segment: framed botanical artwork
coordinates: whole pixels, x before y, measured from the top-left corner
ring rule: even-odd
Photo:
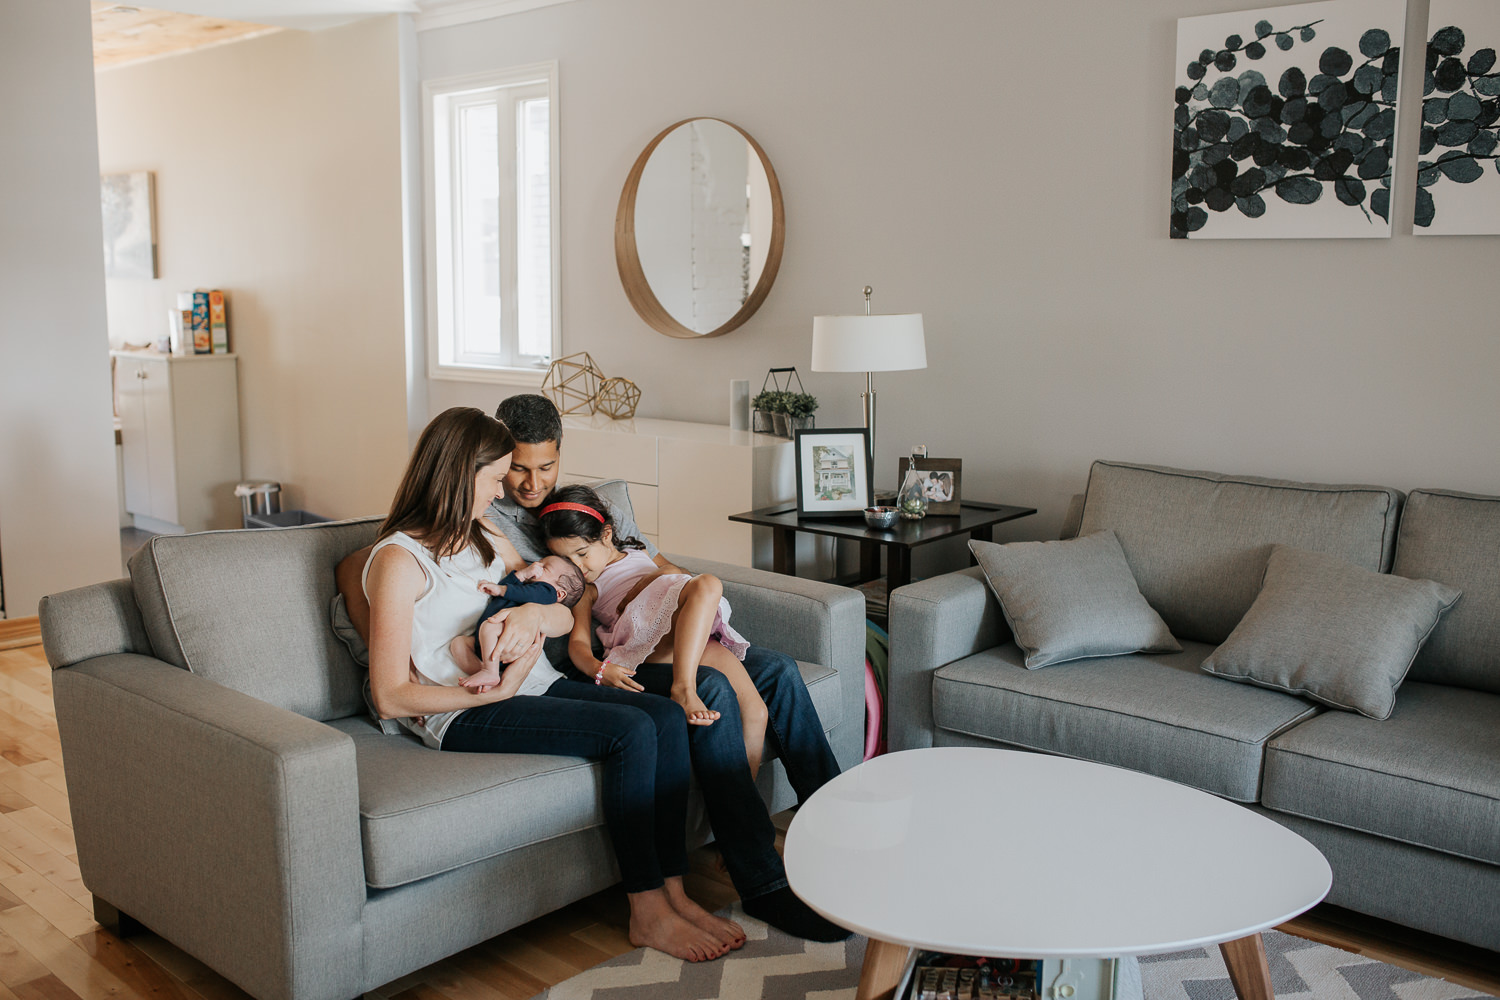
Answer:
[[[1170,222],[1170,237],[1198,239],[1388,237],[1396,150],[1406,0],[1325,0],[1318,2],[1180,18],[1178,22]],[[1464,174],[1471,168],[1455,164],[1444,169]]]
[[[871,472],[868,460],[867,431],[863,428],[839,429],[800,429],[795,432],[795,446],[797,481],[797,508],[799,516],[808,518],[861,516],[864,509],[872,504]]]
[[[1479,235],[1500,233],[1500,99],[1500,74],[1497,70],[1496,48],[1500,46],[1500,5],[1491,0],[1432,0],[1429,10],[1426,72],[1423,81],[1422,117],[1413,221],[1415,235]]]
[[[139,172],[101,176],[101,194],[106,278],[149,280],[158,277],[156,232],[154,208],[154,173]]]
[[[917,471],[925,475],[925,493],[928,500],[927,515],[956,516],[960,515],[962,459],[923,457],[917,460]],[[899,459],[898,482],[904,483],[911,458],[903,456]]]

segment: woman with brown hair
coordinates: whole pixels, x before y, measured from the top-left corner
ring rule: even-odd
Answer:
[[[573,755],[602,761],[604,813],[631,910],[630,939],[692,962],[715,958],[745,941],[740,926],[709,914],[686,896],[681,879],[688,867],[684,841],[689,764],[685,715],[672,701],[655,695],[566,681],[543,657],[541,637],[568,633],[573,613],[559,605],[511,608],[498,653],[507,666],[498,685],[478,693],[460,686],[467,675],[451,657],[451,637],[473,630],[488,598],[478,585],[522,564],[510,542],[490,528],[484,516],[491,501],[501,494],[514,442],[504,425],[476,408],[453,408],[437,416],[422,433],[364,571],[363,585],[371,606],[370,676],[372,697],[381,717],[403,719],[431,747],[449,751]]]

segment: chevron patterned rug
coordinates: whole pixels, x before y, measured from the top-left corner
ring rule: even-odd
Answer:
[[[858,935],[843,943],[819,944],[792,938],[734,909],[730,915],[744,927],[749,940],[743,948],[711,963],[686,963],[650,949],[638,948],[573,977],[532,998],[536,1000],[853,1000],[866,941]],[[1264,937],[1276,1000],[1487,1000],[1488,995],[1304,939],[1272,931]],[[1145,1000],[1237,1000],[1217,947],[1142,958],[1140,964]]]

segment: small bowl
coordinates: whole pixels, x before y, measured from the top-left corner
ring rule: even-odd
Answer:
[[[873,506],[864,509],[864,518],[867,524],[872,528],[880,530],[887,530],[894,526],[898,518],[899,510],[893,506]]]

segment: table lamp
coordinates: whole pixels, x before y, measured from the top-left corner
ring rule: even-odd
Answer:
[[[867,457],[873,483],[874,475],[876,401],[872,383],[872,372],[924,369],[927,365],[922,314],[870,315],[871,286],[864,286],[865,315],[814,316],[811,370],[822,372],[866,372],[866,391],[861,395],[869,451]]]

